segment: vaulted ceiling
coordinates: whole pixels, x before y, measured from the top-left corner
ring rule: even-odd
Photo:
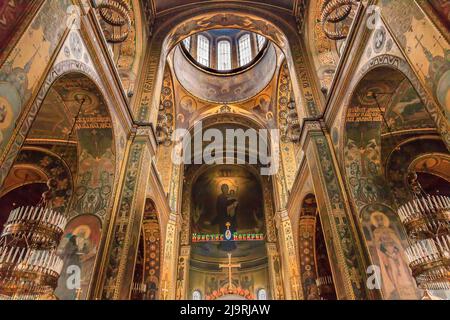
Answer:
[[[157,14],[163,13],[163,12],[179,6],[186,5],[197,4],[200,6],[207,3],[217,2],[217,0],[149,0],[153,2]],[[267,4],[269,5],[278,7],[289,10],[294,10],[297,3],[302,0],[260,0],[256,1],[242,0],[234,2],[239,2],[246,3],[244,2],[253,3]]]

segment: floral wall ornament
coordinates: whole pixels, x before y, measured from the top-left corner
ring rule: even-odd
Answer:
[[[169,147],[172,143],[172,137],[175,127],[175,120],[174,116],[175,112],[174,103],[174,97],[173,82],[170,74],[170,70],[166,67],[161,94],[161,98],[158,113],[157,123],[156,127],[157,137],[158,143]]]

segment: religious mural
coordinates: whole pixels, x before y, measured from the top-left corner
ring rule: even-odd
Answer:
[[[358,84],[347,111],[344,152],[346,175],[354,201],[358,209],[358,215],[365,231],[365,238],[369,248],[372,261],[381,268],[383,286],[381,291],[386,299],[417,299],[417,290],[410,272],[407,267],[406,256],[400,254],[407,245],[405,234],[401,227],[399,219],[392,210],[382,204],[395,203],[395,199],[384,176],[381,133],[383,124],[385,130],[390,133],[414,126],[430,125],[429,121],[424,123],[418,119],[423,118],[423,105],[412,87],[402,75],[389,69],[381,68],[372,71]],[[391,144],[396,141],[383,140],[383,142]],[[384,115],[388,107],[389,119]],[[386,80],[386,74],[392,75]],[[400,282],[402,287],[397,287]],[[395,87],[400,84],[399,88]]]
[[[414,280],[409,269],[404,251],[404,243],[406,240],[404,233],[396,222],[398,219],[395,212],[388,207],[380,204],[374,204],[366,207],[361,211],[362,219],[362,223],[366,240],[372,255],[377,258],[381,272],[381,281],[384,298],[390,300],[413,299],[417,299],[417,290],[413,284]]]
[[[260,182],[247,168],[235,165],[221,165],[208,168],[198,176],[192,187],[191,220],[191,230],[193,237],[206,234],[226,236],[227,232],[243,234],[265,234],[263,195]],[[235,267],[230,272],[233,289],[242,290],[242,294],[248,298],[256,296],[256,289],[268,287],[267,274],[267,252],[264,239],[257,241],[253,240],[239,240],[235,238],[235,241],[192,241],[191,248],[190,290],[199,289],[207,296],[212,299],[217,298],[221,288],[226,288],[230,287],[226,261],[232,257]],[[259,273],[246,273],[244,269],[251,267],[260,269]],[[232,254],[228,259],[227,254]]]
[[[62,300],[75,300],[86,299],[90,283],[94,270],[94,266],[101,235],[101,224],[99,219],[92,215],[81,215],[70,221],[66,228],[65,232],[58,248],[58,255],[64,260],[63,270],[58,282],[58,286],[55,292],[56,296]],[[81,275],[81,288],[78,289],[71,286],[74,282],[69,278],[75,274]]]
[[[231,230],[244,233],[251,232],[264,232],[264,215],[262,197],[262,192],[260,184],[252,174],[243,168],[236,166],[218,166],[213,168],[209,169],[198,178],[193,186],[192,193],[193,200],[192,229],[193,232],[222,233],[226,230],[225,222],[231,222]]]
[[[175,48],[173,68],[175,74],[181,84],[187,91],[205,101],[220,103],[233,103],[245,101],[255,96],[263,90],[271,81],[276,70],[276,51],[273,46],[269,46],[268,50],[262,58],[263,62],[259,63],[248,69],[231,77],[226,75],[226,77],[212,73],[202,71],[197,67],[192,64],[187,62],[180,48]]]
[[[448,121],[450,117],[450,47],[438,30],[423,12],[417,2],[413,2],[386,0],[381,1],[382,9],[381,11],[387,22],[391,27],[394,34],[410,60],[414,62],[412,66],[416,72],[421,81],[423,86],[429,89],[440,106]],[[448,8],[442,4],[437,4],[436,0],[433,5],[438,7],[444,15]]]
[[[387,125],[396,130],[402,130],[422,128],[434,128],[435,124],[429,115],[420,98],[408,79],[404,79],[400,84],[392,98],[386,111]],[[386,124],[383,124],[383,132],[388,132],[388,128],[386,128]]]
[[[66,26],[65,20],[66,14],[66,9],[71,2],[68,0],[60,1],[45,1],[39,12],[32,22],[29,32],[25,32],[15,48],[0,69],[0,156],[3,156],[8,139],[10,138],[14,128],[14,124],[23,108],[27,104],[37,86],[51,56],[58,43]]]

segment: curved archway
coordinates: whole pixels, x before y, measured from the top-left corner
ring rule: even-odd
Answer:
[[[116,171],[116,142],[110,110],[112,106],[107,104],[97,74],[87,66],[79,62],[65,61],[57,65],[49,75],[31,109],[27,115],[27,121],[23,122],[20,133],[9,155],[19,154],[11,164],[38,163],[41,169],[49,172],[48,178],[56,179],[57,185],[51,202],[54,209],[63,210],[71,221],[68,225],[58,251],[65,262],[55,294],[62,299],[84,299],[89,296],[93,274],[102,237],[103,222],[108,217]],[[77,290],[68,287],[66,281],[70,266],[76,264],[80,267],[81,288]],[[8,166],[2,167],[2,174],[8,170]]]
[[[192,190],[184,193],[192,200],[182,199],[190,204],[189,217],[192,235],[190,243],[191,251],[189,265],[189,292],[199,288],[211,299],[221,297],[227,294],[241,294],[248,299],[256,297],[256,289],[262,287],[268,288],[270,285],[266,247],[265,226],[266,203],[271,200],[264,198],[262,183],[258,177],[255,169],[242,165],[225,165],[203,166],[193,170],[193,175],[189,177],[192,182]]]
[[[418,157],[413,160],[409,166],[408,171],[414,171],[420,173],[429,174],[438,177],[438,181],[441,179],[445,181],[450,182],[450,157],[448,154],[436,152],[437,153],[428,153],[424,155]],[[425,188],[430,190],[432,188]]]
[[[87,65],[79,61],[71,60],[65,60],[55,65],[48,73],[46,78],[30,108],[26,110],[25,116],[21,117],[17,123],[18,129],[11,138],[11,146],[5,155],[3,163],[0,169],[0,182],[3,182],[27,138],[32,127],[40,111],[42,105],[49,95],[50,90],[58,80],[70,75],[77,74],[82,77],[91,81],[95,90],[99,92],[106,106],[108,115],[112,114],[112,108],[113,104],[102,83],[96,71]],[[119,145],[119,139],[115,139],[115,147]],[[114,124],[112,124],[111,129],[114,130]]]
[[[419,182],[426,183],[427,186],[426,191],[430,194],[434,194],[440,189],[445,190],[446,186],[445,181],[448,180],[448,176],[445,172],[446,167],[444,160],[448,161],[449,155],[446,151],[445,145],[438,135],[421,135],[420,136],[412,137],[403,141],[399,144],[399,148],[393,150],[388,157],[385,165],[386,169],[385,176],[397,200],[401,204],[408,201],[412,196],[412,192],[408,177],[410,173],[415,172],[419,177]],[[433,181],[436,183],[434,186],[429,184]],[[428,176],[430,174],[437,177]]]
[[[281,280],[274,284],[268,282],[268,261],[272,269],[272,261],[267,259],[266,247],[262,239],[255,241],[248,239],[230,243],[218,241],[214,242],[192,241],[191,233],[201,234],[206,233],[213,235],[225,234],[225,226],[218,227],[226,222],[214,214],[216,207],[215,200],[220,198],[222,185],[227,185],[226,197],[236,199],[233,203],[238,203],[237,207],[230,206],[230,212],[235,212],[234,217],[230,223],[229,229],[232,235],[236,232],[255,234],[255,239],[261,232],[266,233],[265,240],[276,245],[277,240],[274,228],[273,213],[274,205],[270,186],[273,182],[270,176],[260,176],[258,164],[250,165],[248,159],[239,164],[235,160],[240,155],[248,155],[251,150],[247,140],[245,146],[235,149],[232,155],[224,155],[223,163],[210,166],[200,163],[185,164],[183,185],[182,208],[183,221],[181,235],[182,252],[189,251],[188,255],[182,257],[183,265],[178,273],[177,295],[183,296],[184,291],[189,297],[194,289],[199,290],[205,293],[205,297],[216,298],[225,294],[230,291],[229,285],[234,289],[241,288],[247,297],[256,297],[256,288],[269,288],[280,285]],[[229,129],[237,129],[244,130],[261,126],[253,119],[226,112],[215,116],[209,115],[202,118],[204,129],[213,129],[219,132]],[[240,270],[234,270],[232,283],[217,266],[228,262],[226,254],[229,250],[233,254],[232,259],[240,262],[244,269]],[[249,262],[238,250],[258,255],[254,267],[255,272],[246,272]],[[204,256],[205,245],[211,250],[211,255]],[[203,224],[202,222],[205,215],[201,213],[213,213]],[[277,287],[271,292],[279,292],[282,288]],[[194,136],[196,130],[195,126],[190,129]],[[195,153],[190,153],[189,159],[195,158]],[[202,144],[199,149],[203,151],[206,146]],[[239,215],[243,209],[247,214]],[[249,251],[253,244],[257,247]],[[227,165],[228,160],[234,161]],[[222,293],[221,288],[227,291]],[[253,228],[259,228],[259,232]],[[252,209],[253,204],[257,206]]]
[[[439,141],[438,132],[442,134],[435,121],[438,110],[433,110],[433,104],[422,92],[417,90],[410,77],[405,74],[409,69],[396,58],[392,58],[391,62],[396,66],[385,64],[380,60],[372,61],[362,73],[364,75],[357,84],[350,98],[345,120],[344,147],[342,153],[346,179],[359,221],[361,230],[367,244],[372,263],[380,268],[383,283],[381,290],[384,299],[418,299],[418,291],[406,260],[405,249],[407,245],[406,236],[398,217],[393,209],[402,204],[409,196],[409,189],[404,180],[409,163],[406,159],[420,150],[435,151],[432,144],[424,143],[414,151],[414,147],[408,149],[405,141],[412,139],[424,140],[426,136],[434,136]],[[393,162],[393,154],[396,158]]]
[[[286,23],[289,19],[283,21],[282,17],[287,12],[280,11],[278,16],[273,12],[273,8],[269,10],[263,8],[251,8],[226,3],[228,4],[206,4],[202,5],[201,12],[197,7],[190,10],[183,10],[175,9],[171,11],[171,16],[160,23],[156,22],[155,26],[156,30],[147,54],[147,73],[141,85],[142,95],[141,102],[137,105],[140,109],[136,111],[142,121],[146,120],[155,121],[155,111],[159,98],[155,91],[162,84],[162,71],[167,55],[179,42],[195,33],[220,27],[245,29],[262,35],[279,46],[286,56],[295,87],[301,89],[301,93],[296,91],[296,100],[304,102],[305,110],[299,110],[299,113],[313,116],[318,114],[318,93],[305,67],[306,58],[303,54],[301,41],[297,34],[295,23],[291,25]],[[150,56],[161,58],[149,60]],[[298,84],[302,82],[302,87]],[[285,35],[289,35],[290,39]]]

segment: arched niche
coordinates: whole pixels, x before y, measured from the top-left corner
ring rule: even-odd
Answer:
[[[386,172],[385,176],[398,202],[402,204],[412,197],[412,190],[409,181],[409,174],[415,172],[418,176],[419,183],[423,183],[426,191],[430,194],[438,194],[440,190],[445,191],[447,187],[446,181],[450,181],[446,170],[449,159],[449,154],[446,149],[445,145],[438,135],[432,134],[414,136],[401,141],[398,147],[391,152],[386,160]]]
[[[49,204],[54,210],[67,214],[74,185],[73,178],[71,170],[65,160],[59,155],[48,149],[41,146],[24,146],[15,161],[0,191],[0,213],[2,223],[0,223],[1,229],[12,209],[23,206],[35,206],[41,202],[42,194],[49,189],[47,183],[51,178],[56,182],[57,186],[53,193],[54,195]]]
[[[144,7],[139,0],[129,0],[131,25],[127,39],[123,42],[114,44],[110,44],[112,49],[113,55],[123,87],[131,101],[134,101],[135,95],[135,86],[143,63],[145,51],[146,50],[148,33],[146,24],[151,22],[146,20]]]
[[[339,51],[342,46],[342,41],[335,41],[328,38],[322,28],[321,20],[322,8],[324,4],[324,0],[313,0],[308,3],[308,8],[305,21],[305,41],[310,53],[315,71],[320,84],[320,88],[325,97],[328,95],[336,71],[340,56]]]
[[[408,171],[415,171],[418,175],[418,180],[423,189],[429,194],[450,196],[450,155],[443,153],[428,153],[415,158],[410,165]]]
[[[359,227],[366,243],[372,264],[378,267],[383,281],[380,289],[384,299],[418,299],[418,291],[408,266],[405,251],[407,244],[405,232],[395,211],[410,194],[404,179],[407,175],[411,154],[420,153],[427,149],[431,152],[436,150],[434,144],[439,144],[446,148],[439,136],[437,127],[430,109],[430,104],[416,88],[408,77],[400,69],[385,65],[370,67],[356,85],[350,97],[346,111],[344,134],[344,146],[342,156],[346,182],[360,223]],[[407,141],[416,139],[425,142],[427,136],[432,135],[438,140],[434,143],[418,143],[415,147],[409,147]]]
[[[314,194],[307,194],[303,200],[299,220],[298,242],[300,263],[300,272],[303,290],[303,294],[306,300],[336,300],[336,294],[333,277],[331,270],[330,262],[325,241],[325,236],[323,232],[315,196]]]
[[[200,116],[190,125],[189,130],[190,135],[179,142],[191,147],[195,145],[194,139],[196,130],[194,123],[202,122],[202,130],[215,129],[222,132],[228,128],[247,130],[252,129],[258,131],[260,129],[265,129],[263,125],[256,119],[232,113],[224,112],[220,112],[217,114]],[[273,218],[275,207],[275,201],[281,201],[276,199],[277,195],[273,193],[273,186],[278,187],[276,180],[280,180],[279,173],[272,175],[260,175],[263,166],[258,162],[252,169],[255,173],[262,180],[264,196],[267,200],[266,205],[266,215],[267,237],[270,242],[276,242],[275,226]],[[190,192],[192,187],[193,175],[201,165],[195,165],[195,152],[191,152],[191,154],[183,158],[189,161],[184,163],[184,177],[182,181],[183,186],[182,203],[182,215],[187,217],[183,219],[183,225],[181,235],[181,242],[184,246],[189,244],[189,238],[190,228],[189,223],[190,207],[190,200],[186,192]],[[249,140],[245,140],[245,148],[236,148],[232,158],[226,158],[226,153],[224,152],[223,164],[227,161],[237,162],[235,157],[239,155],[243,157],[244,163],[248,163],[248,156],[250,149]],[[269,157],[274,153],[271,143],[271,138],[266,142],[259,144],[259,150],[266,149]],[[202,151],[205,144],[203,142],[201,150]],[[224,139],[224,147],[226,140]]]
[[[144,214],[140,236],[137,258],[136,258],[131,296],[131,300],[156,300],[160,299],[161,273],[161,244],[161,227],[159,223],[157,210],[155,204],[152,199],[147,198],[145,203]]]
[[[74,190],[69,213],[71,217],[80,214],[89,214],[98,215],[101,219],[105,217],[112,192],[116,166],[115,139],[112,120],[109,109],[102,94],[95,81],[82,72],[73,72],[62,75],[54,81],[41,105],[26,139],[27,143],[55,149],[71,163],[75,171],[74,176]]]
[[[5,162],[5,168],[14,168],[14,164],[31,163],[48,172],[48,177],[57,179],[57,189],[52,205],[55,209],[62,208],[70,221],[58,251],[63,257],[64,267],[61,273],[61,279],[67,279],[68,273],[73,272],[69,267],[72,256],[66,252],[71,251],[80,256],[80,276],[82,284],[80,290],[74,290],[64,281],[59,281],[55,294],[62,299],[85,299],[89,297],[102,234],[103,224],[110,212],[116,168],[115,138],[110,111],[112,107],[106,103],[100,83],[95,73],[85,65],[71,61],[64,61],[53,68],[27,116],[27,121],[22,125],[19,137],[11,150],[11,155],[17,154],[12,163]],[[66,236],[75,239],[72,232],[75,232],[79,243],[71,243]],[[87,243],[86,248],[80,243]],[[90,235],[95,236],[91,240]]]
[[[194,240],[194,235],[210,235],[225,234],[228,228],[232,234],[266,234],[266,203],[271,200],[266,198],[263,189],[263,183],[259,177],[256,170],[244,165],[225,165],[204,166],[194,169],[192,177],[192,186],[189,191],[184,191],[184,195],[189,198],[183,198],[183,207],[186,207],[185,203],[189,203],[189,221],[192,238],[190,243],[189,280],[188,293],[198,290],[202,290],[207,300],[222,298],[230,293],[240,295],[246,299],[256,299],[258,287],[270,288],[266,239],[258,241],[252,241],[238,240],[233,242],[223,241],[215,241],[205,242]],[[228,269],[219,266],[228,263],[227,253],[231,253],[233,263],[238,263],[242,266],[232,269],[232,283],[229,282]],[[231,223],[228,227],[225,222]]]

